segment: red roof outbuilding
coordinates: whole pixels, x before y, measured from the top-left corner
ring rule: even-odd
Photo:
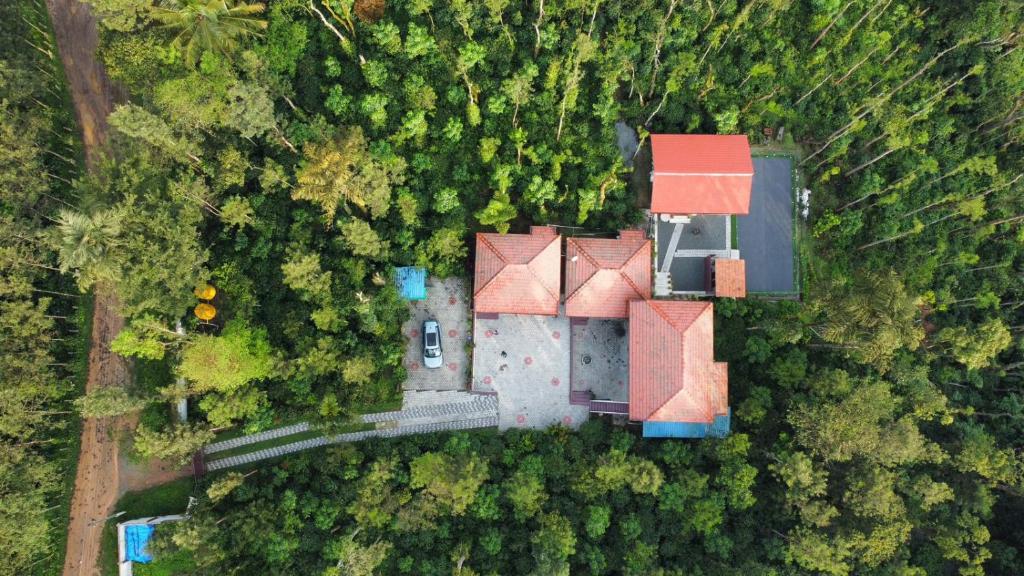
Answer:
[[[530,234],[477,233],[476,260],[474,283],[474,311],[478,313],[492,313],[557,315],[560,298],[561,237],[553,227],[532,227]]]
[[[629,300],[651,298],[652,243],[641,230],[621,231],[619,239],[568,238],[565,267],[566,295],[566,315],[572,317],[615,318],[627,318],[629,313]]]
[[[713,361],[713,304],[709,302],[686,301],[638,300],[629,304],[629,416],[631,420],[670,422],[711,423],[716,415],[728,415],[728,379],[727,364]]]
[[[749,214],[750,198],[754,171],[748,138],[744,135],[708,135],[652,134],[651,141],[653,166],[651,212],[673,214]]]
[[[714,293],[716,297],[746,298],[746,286],[745,261],[741,259],[719,258],[713,258],[714,270]]]

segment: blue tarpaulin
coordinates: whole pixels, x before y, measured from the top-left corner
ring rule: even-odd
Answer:
[[[156,528],[152,525],[144,524],[131,524],[125,526],[125,559],[132,562],[148,563],[152,560],[152,556],[146,551],[146,546]]]
[[[731,410],[725,415],[715,417],[713,423],[661,422],[643,421],[643,437],[652,438],[689,438],[724,437],[729,434],[731,421]]]
[[[397,267],[395,270],[395,281],[402,297],[408,300],[422,300],[426,298],[426,288],[425,284],[426,276],[426,272],[424,268],[418,267]]]

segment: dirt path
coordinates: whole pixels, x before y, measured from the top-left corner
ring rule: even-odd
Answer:
[[[74,492],[72,499],[64,572],[65,576],[91,576],[100,574],[97,564],[104,522],[119,495],[118,443],[130,422],[122,418],[86,419],[83,423],[82,439]],[[130,366],[125,360],[110,351],[108,344],[123,326],[123,321],[116,312],[117,303],[107,290],[96,290],[87,387],[89,391],[102,387],[124,385],[131,376]]]
[[[70,516],[64,576],[91,576],[101,574],[98,564],[104,521],[119,496],[126,491],[145,488],[181,476],[181,471],[155,465],[127,465],[119,453],[119,441],[134,429],[135,417],[108,419],[88,419],[83,422],[81,446]],[[88,7],[77,0],[46,0],[82,137],[87,167],[94,169],[102,157],[108,133],[107,117],[113,108],[116,93],[105,71],[96,58],[98,39],[96,22]],[[130,363],[110,351],[109,344],[125,324],[119,313],[116,299],[109,288],[98,287],[96,291],[86,391],[108,386],[124,386],[132,376]],[[130,468],[130,473],[122,476],[121,467]]]

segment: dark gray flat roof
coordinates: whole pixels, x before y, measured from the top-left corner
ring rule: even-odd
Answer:
[[[750,215],[737,217],[740,256],[746,261],[747,292],[796,293],[794,274],[795,258],[793,240],[793,207],[791,158],[760,158],[754,157],[754,171]]]

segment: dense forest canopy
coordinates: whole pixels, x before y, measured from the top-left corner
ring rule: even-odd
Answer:
[[[293,458],[272,468],[215,478],[192,520],[167,531],[160,544],[196,573],[627,574],[1015,574],[1024,571],[1020,517],[1024,513],[1022,288],[1024,95],[1023,6],[1016,0],[963,2],[870,1],[485,0],[269,0],[266,5],[235,0],[87,0],[103,18],[102,59],[127,98],[109,118],[115,140],[102,170],[74,181],[28,164],[53,161],[16,114],[35,114],[31,64],[6,51],[3,69],[22,70],[2,93],[6,156],[2,174],[5,261],[25,289],[6,297],[23,309],[53,306],[26,287],[48,281],[32,270],[42,264],[74,274],[80,287],[114,286],[129,326],[114,343],[117,352],[186,377],[184,388],[146,380],[118,397],[85,397],[83,413],[119,413],[146,405],[135,445],[142,454],[186,457],[224,425],[255,432],[296,416],[333,424],[393,399],[404,375],[401,322],[408,314],[391,281],[393,266],[420,264],[439,276],[467,274],[471,233],[559,223],[585,233],[606,233],[640,222],[642,207],[616,144],[615,122],[649,133],[743,133],[756,145],[784,131],[763,150],[793,153],[811,205],[799,251],[807,272],[802,302],[718,301],[716,354],[729,363],[734,435],[716,442],[649,442],[593,422],[581,431],[407,439]],[[219,333],[206,335],[191,322],[184,337],[173,328],[197,301],[192,289],[208,281],[219,289]],[[189,427],[170,425],[165,402],[182,396],[199,409],[199,421]],[[3,412],[5,447],[25,440]],[[51,328],[18,321],[6,310],[3,321],[42,335]]]

